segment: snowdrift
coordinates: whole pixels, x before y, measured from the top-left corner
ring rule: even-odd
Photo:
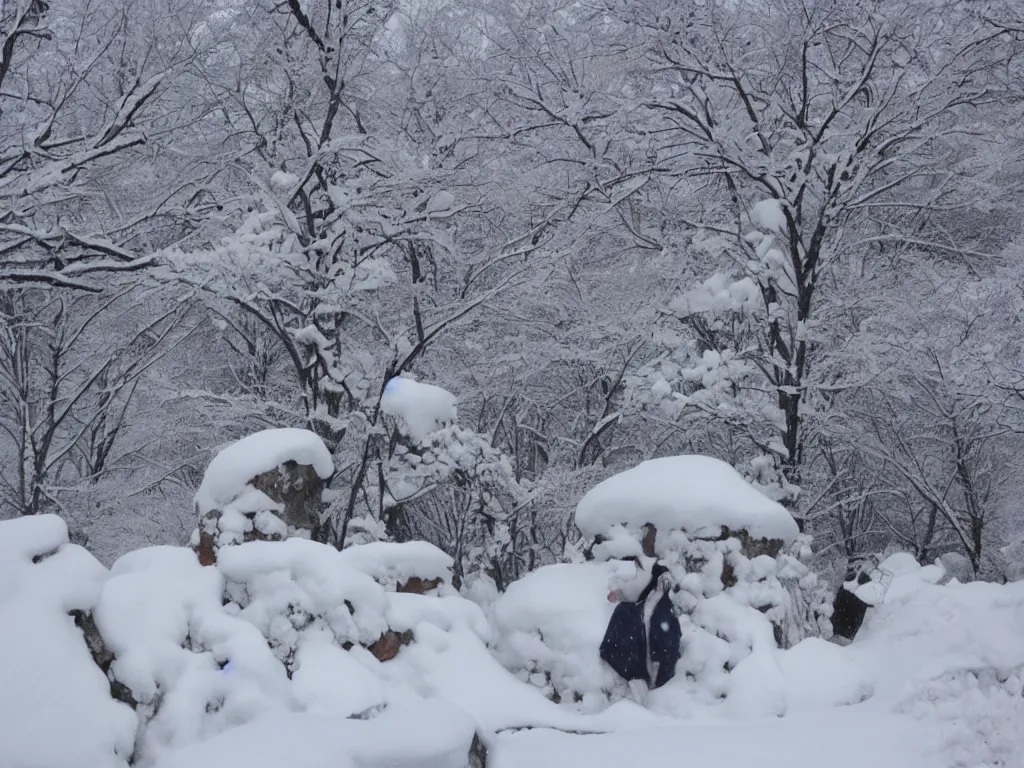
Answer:
[[[221,765],[196,744],[216,755],[243,743],[265,762],[289,751],[272,736],[304,735],[306,752],[294,754],[300,765],[464,765],[474,735],[473,702],[460,702],[459,690],[447,691],[449,703],[437,700],[460,649],[478,650],[478,666],[469,673],[478,680],[512,679],[485,651],[489,628],[479,608],[454,594],[448,582],[451,558],[427,544],[375,544],[343,552],[303,539],[248,543],[221,549],[216,566],[202,567],[190,548],[156,547],[125,554],[109,571],[83,549],[68,543],[66,526],[57,517],[43,516],[0,523],[0,714],[0,766],[74,766]],[[419,724],[421,752],[379,738],[398,721]]]
[[[372,544],[339,551],[307,541],[251,542],[222,549],[216,566],[202,567],[189,549],[164,547],[133,551],[108,570],[69,540],[61,520],[42,515],[0,524],[0,767],[18,768],[157,766],[167,768],[289,764],[299,768],[411,766],[621,765],[629,755],[680,755],[722,766],[818,767],[826,753],[830,765],[905,768],[1024,765],[1019,733],[1024,713],[1024,584],[938,584],[944,573],[900,555],[884,564],[896,574],[883,603],[871,611],[857,640],[846,648],[812,637],[782,651],[721,593],[703,600],[703,609],[733,641],[704,638],[706,664],[724,663],[738,646],[747,650],[725,680],[721,698],[714,679],[680,669],[676,682],[647,696],[644,708],[626,698],[610,705],[597,688],[617,685],[595,657],[607,611],[606,585],[623,578],[616,563],[568,564],[538,571],[514,586],[486,612],[450,587],[446,555],[426,545]],[[555,679],[593,680],[593,696],[552,702],[541,666]],[[538,668],[511,673],[495,659],[507,662],[546,655]]]

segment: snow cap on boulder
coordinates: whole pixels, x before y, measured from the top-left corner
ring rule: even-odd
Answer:
[[[218,453],[209,464],[195,498],[200,516],[216,509],[223,509],[237,500],[243,502],[246,511],[252,511],[253,491],[251,480],[290,462],[303,466],[310,466],[321,480],[328,478],[335,471],[330,453],[320,438],[309,430],[293,428],[263,430],[229,444]]]
[[[649,460],[605,480],[586,493],[576,508],[576,525],[584,534],[593,537],[606,535],[617,525],[638,529],[649,523],[661,531],[680,530],[695,538],[717,539],[726,527],[732,534],[743,530],[752,539],[781,540],[786,546],[795,540],[799,532],[795,521],[786,509],[754,488],[729,464],[711,457],[699,455],[683,455]]]
[[[255,540],[278,540],[312,531],[318,522],[324,488],[334,469],[330,453],[320,438],[308,429],[265,429],[225,446],[210,463],[194,499],[200,525],[193,534],[192,545],[204,566],[216,562],[216,550],[221,546]]]

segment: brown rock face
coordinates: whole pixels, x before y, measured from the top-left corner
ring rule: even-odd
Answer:
[[[250,480],[249,484],[284,506],[284,510],[278,516],[291,527],[312,530],[317,523],[324,484],[312,466],[300,465],[293,461],[289,461],[273,470],[257,475]]]
[[[253,477],[247,483],[285,508],[275,514],[290,527],[313,530],[318,521],[322,495],[325,485],[312,466],[298,464],[293,461],[289,461],[276,468]],[[214,565],[217,561],[220,510],[212,510],[199,521],[199,543],[194,548],[202,566]],[[283,536],[276,534],[264,534],[255,525],[243,535],[243,542],[254,541],[280,540]],[[252,519],[255,515],[246,515]]]
[[[221,512],[215,511],[204,516],[199,522],[199,543],[195,550],[201,565],[206,566],[214,565],[216,561],[216,544],[217,526]]]
[[[425,579],[414,576],[404,583],[397,585],[396,592],[403,593],[410,593],[424,595],[429,591],[435,589],[442,583],[442,579],[439,577],[432,579]]]
[[[413,641],[413,633],[409,630],[399,633],[392,630],[388,630],[375,642],[367,648],[379,661],[384,662],[395,658],[402,646],[407,645]]]
[[[129,688],[112,676],[109,671],[112,663],[115,659],[114,653],[108,649],[96,624],[92,613],[74,610],[69,613],[74,620],[75,625],[81,630],[87,647],[95,663],[107,676],[110,681],[110,690],[112,698],[128,705],[133,709],[137,708],[137,703],[134,699]]]
[[[727,527],[723,527],[720,538],[724,539],[732,537],[738,539],[741,545],[741,552],[750,560],[763,554],[773,558],[777,557],[784,547],[784,541],[780,539],[770,539],[766,538],[754,539],[744,530],[730,531]]]

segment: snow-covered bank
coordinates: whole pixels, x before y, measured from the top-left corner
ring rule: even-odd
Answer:
[[[500,736],[489,768],[562,768],[569,765],[591,768],[614,768],[632,765],[664,767],[686,765],[731,768],[925,768],[943,765],[922,759],[934,742],[934,728],[910,718],[877,710],[845,710],[840,717],[833,711],[756,722],[707,724],[677,724],[670,727],[602,735],[582,736],[546,731],[534,731]]]
[[[604,607],[597,598],[560,617],[530,597],[571,583],[561,577],[578,572],[585,592],[597,571],[602,583],[610,564],[565,566],[510,591],[494,625],[478,605],[459,595],[448,582],[446,555],[425,545],[366,545],[341,552],[309,541],[253,542],[223,549],[217,565],[202,567],[188,549],[154,548],[130,553],[108,571],[68,538],[61,520],[43,515],[0,525],[0,768],[125,768],[128,764],[164,768],[291,764],[297,768],[413,766],[468,767],[475,737],[488,748],[488,766],[620,766],[638,759],[665,766],[680,759],[727,768],[846,768],[1015,768],[1024,764],[1024,747],[1018,737],[1024,721],[1024,584],[936,584],[942,572],[897,555],[884,565],[896,573],[883,604],[870,612],[859,637],[846,648],[812,637],[787,650],[763,649],[733,670],[725,704],[667,687],[647,696],[644,707],[625,699],[603,709],[587,702],[554,702],[500,665],[490,649],[517,622],[544,625],[553,663],[591,675]],[[785,702],[785,717],[761,717],[765,698]],[[684,720],[668,716],[683,694],[688,694]],[[700,683],[680,673],[682,689]],[[425,594],[407,590],[416,576]]]
[[[697,712],[694,720],[643,730],[584,736],[541,730],[500,735],[493,751],[493,767],[586,765],[590,768],[613,768],[643,759],[644,765],[674,765],[684,756],[687,763],[735,768],[865,768],[1017,768],[1024,765],[1024,589],[1024,581],[1005,585],[982,583],[936,585],[943,573],[933,565],[922,569],[907,555],[896,555],[882,564],[896,574],[881,606],[869,612],[865,625],[852,645],[841,647],[812,638],[776,655],[777,668],[770,668],[750,684],[751,695],[763,696],[780,682],[790,705],[787,717],[741,721],[723,719],[728,710]]]

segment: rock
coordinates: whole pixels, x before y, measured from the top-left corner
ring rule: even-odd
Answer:
[[[652,524],[648,523],[643,526],[644,534],[641,543],[643,554],[648,557],[656,557],[656,552],[655,546],[657,535],[657,528]]]
[[[409,578],[406,582],[397,585],[396,592],[424,595],[428,592],[439,587],[442,582],[442,578],[438,577],[431,579],[424,579],[414,576]]]
[[[110,690],[112,698],[130,706],[133,710],[138,706],[129,688],[112,677],[109,669],[116,656],[107,647],[91,613],[78,610],[74,610],[70,612],[75,624],[82,632],[87,647],[95,663],[110,680]]]
[[[312,530],[318,521],[322,495],[325,485],[312,466],[298,464],[294,461],[288,461],[275,469],[256,476],[249,481],[250,485],[285,507],[278,515],[287,525],[296,528]]]
[[[403,632],[399,633],[393,630],[389,630],[382,634],[380,638],[367,648],[379,661],[385,662],[396,657],[402,646],[410,644],[414,638],[411,630],[407,630]]]
[[[277,541],[293,536],[309,537],[319,523],[323,492],[333,467],[329,452],[318,436],[308,430],[281,429],[258,432],[228,445],[211,460],[194,500],[200,523],[192,538],[192,546],[203,565],[214,565],[218,547],[252,541]]]
[[[214,511],[202,517],[199,524],[198,532],[198,542],[193,548],[197,555],[201,565],[210,566],[216,564],[216,541],[220,511]]]
[[[766,555],[774,559],[779,555],[786,543],[781,539],[775,539],[763,538],[755,539],[745,530],[730,531],[727,527],[723,527],[720,539],[735,538],[740,541],[742,554],[750,560],[762,555]]]
[[[270,511],[264,511],[244,514],[232,511],[227,514],[219,510],[213,510],[202,517],[198,529],[193,533],[192,546],[202,566],[216,565],[217,559],[217,551],[223,546],[254,541],[282,541],[290,536],[300,534],[300,529],[291,528]]]
[[[488,758],[488,751],[485,743],[480,737],[479,733],[475,733],[469,749],[469,768],[487,768]]]
[[[723,587],[727,589],[734,586],[738,583],[734,567],[727,557],[723,561],[721,579]]]

